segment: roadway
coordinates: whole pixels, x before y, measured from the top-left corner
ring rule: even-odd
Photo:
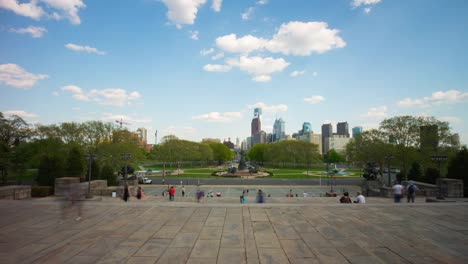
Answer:
[[[176,178],[173,177],[164,179],[164,184],[175,185],[180,185],[182,180],[182,185],[198,185],[196,184],[205,185],[318,185],[327,185],[328,181],[325,177],[320,180],[316,178],[310,179],[276,179],[272,178],[256,179],[246,179],[236,178],[232,179],[222,178],[191,178],[178,177]],[[334,185],[361,185],[363,178],[343,178],[341,179],[332,180]],[[153,184],[162,184],[162,177],[147,177],[153,180]]]

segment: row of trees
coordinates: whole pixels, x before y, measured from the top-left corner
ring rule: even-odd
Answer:
[[[307,142],[289,140],[291,141],[282,141],[269,144],[255,144],[246,154],[249,160],[255,161],[261,164],[278,164],[282,163],[299,164],[312,164],[321,162],[322,158],[318,150],[318,145]]]

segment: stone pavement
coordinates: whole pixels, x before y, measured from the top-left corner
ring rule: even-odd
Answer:
[[[221,203],[207,204],[150,201],[144,202],[133,201],[126,203],[116,200],[82,201],[82,220],[76,221],[77,211],[56,200],[44,199],[21,201],[0,201],[0,263],[204,263],[396,263],[468,263],[468,203],[414,204],[335,204],[335,198],[327,198],[334,199],[332,203],[315,203],[293,206],[285,204],[225,204]]]

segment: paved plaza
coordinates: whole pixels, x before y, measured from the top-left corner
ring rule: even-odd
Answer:
[[[468,263],[468,202],[425,204],[420,198],[416,204],[393,204],[390,199],[368,198],[368,204],[338,204],[336,198],[312,198],[299,200],[294,204],[287,204],[291,199],[278,197],[275,203],[241,205],[237,203],[223,202],[223,197],[215,203],[171,202],[147,199],[143,201],[132,199],[128,204],[117,198],[96,199],[81,202],[81,219],[77,221],[78,209],[53,198],[20,201],[0,201],[0,263],[204,263],[369,263]]]

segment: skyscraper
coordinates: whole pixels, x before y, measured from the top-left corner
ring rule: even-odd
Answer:
[[[333,133],[333,129],[331,124],[323,124],[321,129],[322,131],[322,154],[323,154],[327,153],[324,151],[326,150],[325,146],[326,146],[325,142],[327,138],[331,137]]]
[[[361,128],[363,127],[358,126],[357,127],[353,127],[352,130],[352,136],[354,139],[357,135],[361,134],[363,129]]]
[[[137,130],[139,138],[142,142],[147,143],[147,129],[143,128],[138,128]]]
[[[251,126],[251,130],[252,146],[259,143],[264,143],[266,139],[266,135],[263,137],[260,135],[262,131],[261,130],[261,116],[262,112],[261,108],[255,108],[254,111],[254,118],[252,119]],[[264,138],[263,140],[262,142],[262,138]]]
[[[273,137],[272,141],[275,142],[279,141],[285,137],[285,122],[280,118],[275,120],[273,128]]]
[[[349,131],[348,123],[346,122],[338,122],[337,127],[337,134],[339,135],[343,135],[348,137],[350,136]]]
[[[309,122],[304,122],[302,128],[302,133],[304,134],[310,132],[312,132],[311,125]]]

